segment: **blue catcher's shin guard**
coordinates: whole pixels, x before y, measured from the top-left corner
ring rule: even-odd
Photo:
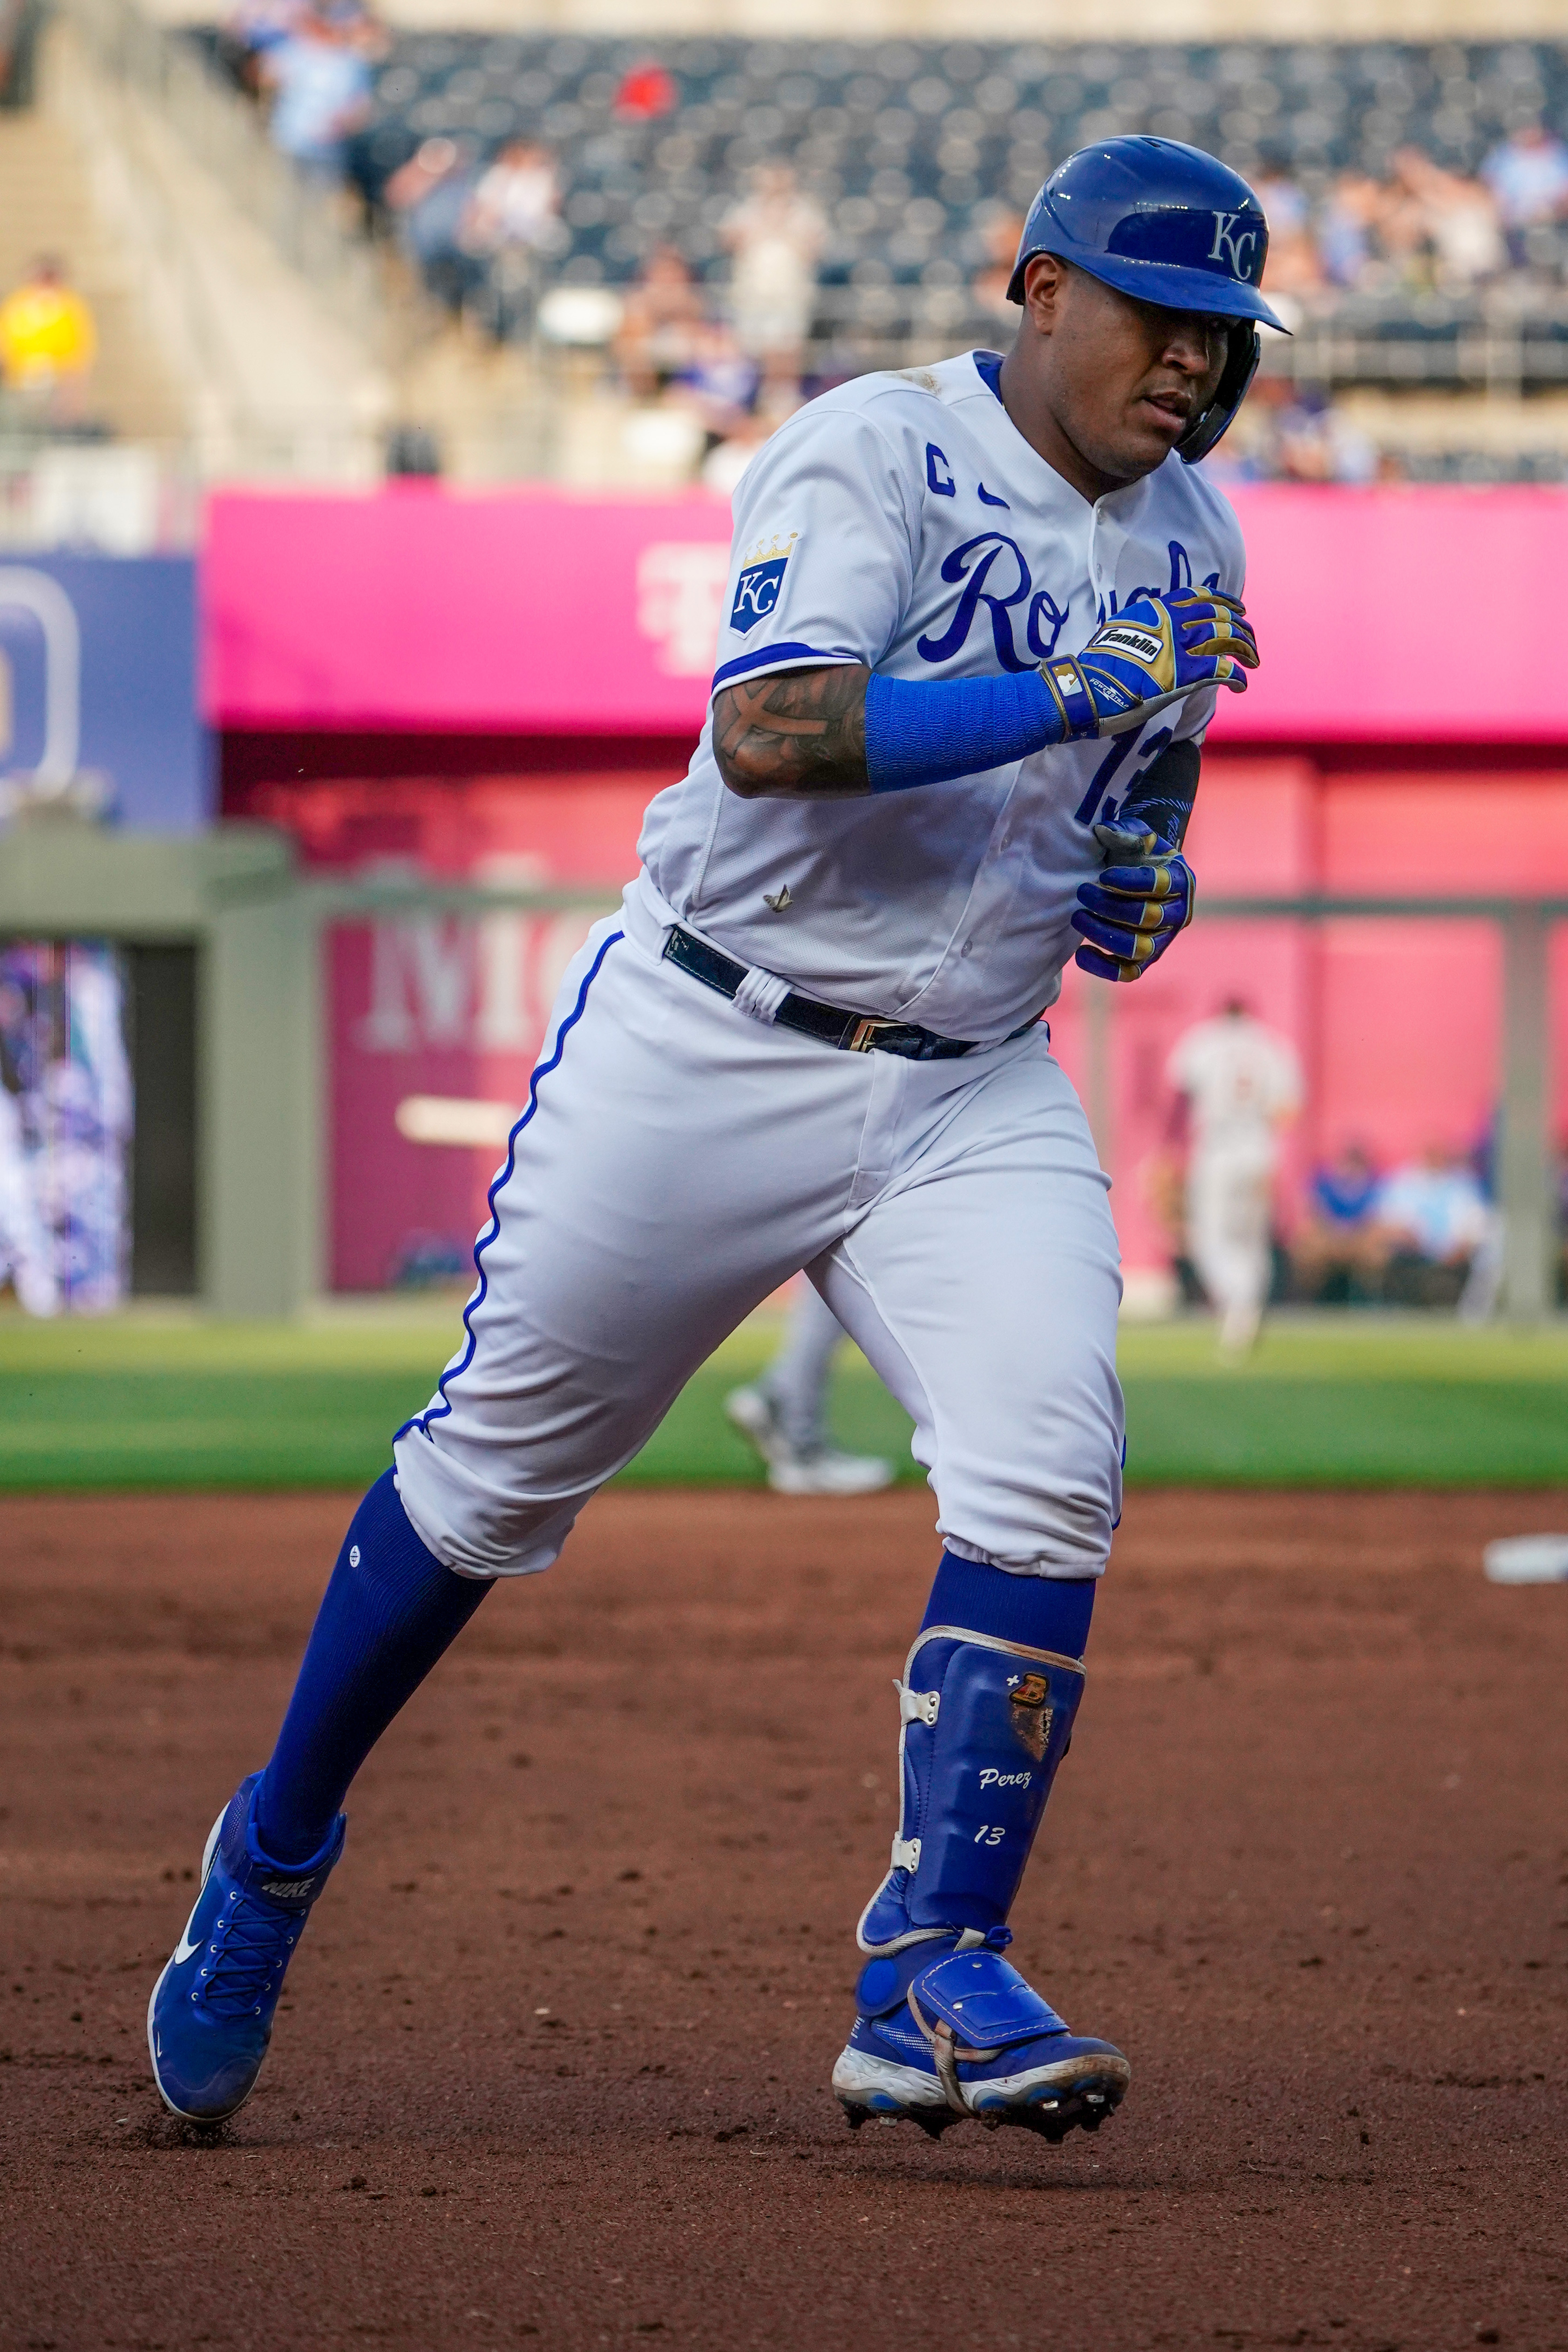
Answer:
[[[899,1689],[903,1809],[889,1873],[862,1914],[856,1940],[867,1958],[857,1987],[857,2020],[832,2081],[852,2126],[875,2113],[891,2120],[906,2114],[934,2133],[959,2116],[1026,2124],[1056,2140],[1077,2124],[1094,2129],[1124,2095],[1131,2069],[1110,2043],[1077,2037],[1002,1956],[1011,1937],[1006,1926],[1057,1769],[1067,1748],[1084,1682],[1082,1660],[959,1626],[928,1623],[914,1643]]]

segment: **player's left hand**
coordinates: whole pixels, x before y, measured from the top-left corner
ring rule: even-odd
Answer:
[[[1054,657],[1041,664],[1040,672],[1061,706],[1068,741],[1118,735],[1142,726],[1151,714],[1205,687],[1224,686],[1238,692],[1246,688],[1246,672],[1260,666],[1256,638],[1239,600],[1216,592],[1188,590],[1165,594],[1149,592],[1134,599],[1098,628],[1077,657]]]
[[[1108,861],[1097,878],[1080,887],[1071,925],[1087,943],[1077,950],[1074,962],[1088,973],[1117,982],[1136,980],[1192,919],[1196,902],[1196,879],[1185,858],[1166,841],[1134,820],[1097,824],[1093,832]]]

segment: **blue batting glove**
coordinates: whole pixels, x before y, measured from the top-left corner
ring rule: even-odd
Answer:
[[[1040,665],[1040,674],[1061,707],[1066,740],[1080,740],[1115,735],[1141,727],[1152,713],[1205,687],[1224,686],[1237,692],[1246,688],[1245,672],[1260,666],[1255,635],[1239,600],[1215,593],[1186,591],[1166,595],[1150,592],[1135,598],[1096,631],[1078,657],[1054,657]]]
[[[1109,861],[1096,878],[1080,887],[1071,925],[1087,943],[1075,951],[1075,963],[1088,973],[1114,982],[1133,982],[1165,951],[1173,938],[1191,921],[1196,905],[1196,879],[1185,858],[1166,840],[1134,821],[1122,820],[1095,825],[1095,836]]]

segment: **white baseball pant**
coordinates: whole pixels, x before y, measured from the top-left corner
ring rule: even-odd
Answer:
[[[564,977],[540,1059],[476,1251],[479,1282],[465,1313],[465,1337],[428,1409],[400,1431],[393,1448],[402,1497],[416,1532],[446,1566],[470,1575],[528,1573],[550,1564],[586,1500],[639,1451],[690,1376],[753,1308],[802,1266],[915,1423],[914,1450],[937,1496],[937,1530],[953,1551],[1012,1570],[1074,1579],[1102,1572],[1120,1506],[1124,1408],[1114,1369],[1119,1257],[1103,1176],[1081,1107],[1040,1027],[962,1058],[927,1063],[837,1049],[758,1020],[664,960],[651,919],[633,908],[597,927]]]

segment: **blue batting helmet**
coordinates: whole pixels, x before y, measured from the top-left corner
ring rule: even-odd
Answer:
[[[1030,209],[1009,290],[1009,299],[1022,304],[1026,263],[1036,255],[1050,254],[1077,266],[1113,288],[1146,304],[1230,319],[1228,358],[1214,398],[1177,446],[1189,464],[1208,454],[1232,420],[1257,368],[1260,348],[1255,321],[1283,328],[1259,289],[1268,249],[1268,226],[1258,198],[1246,182],[1218,160],[1187,144],[1150,136],[1111,138],[1067,157],[1043,186]]]

